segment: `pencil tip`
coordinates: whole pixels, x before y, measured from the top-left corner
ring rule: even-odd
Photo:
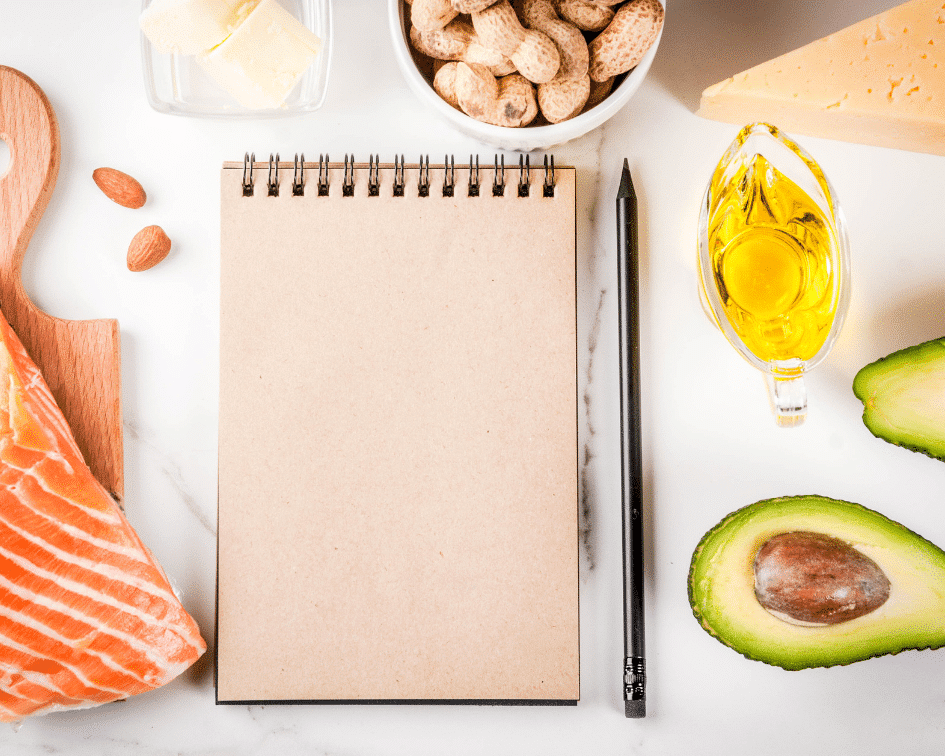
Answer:
[[[635,196],[628,160],[625,157],[623,164],[620,186],[618,192],[618,198],[626,198]]]

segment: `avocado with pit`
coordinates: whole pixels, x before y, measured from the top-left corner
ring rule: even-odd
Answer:
[[[862,368],[854,378],[853,392],[864,404],[863,422],[874,435],[886,441],[945,461],[945,338],[940,338],[897,351]]]
[[[775,498],[757,502],[728,515],[702,538],[693,555],[689,576],[689,599],[694,615],[708,633],[746,657],[790,670],[842,665],[906,650],[934,649],[945,646],[945,552],[911,530],[877,512],[857,504],[814,495]]]

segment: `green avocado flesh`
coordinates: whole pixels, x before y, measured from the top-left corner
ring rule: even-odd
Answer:
[[[945,552],[897,522],[861,505],[814,495],[765,499],[730,514],[702,538],[693,555],[689,576],[689,597],[694,615],[712,636],[746,657],[790,670],[841,665],[911,649],[932,649],[945,646]],[[799,532],[818,533],[841,539],[875,562],[890,581],[889,597],[881,606],[862,616],[832,625],[802,626],[777,617],[762,606],[755,595],[753,563],[761,546],[776,535]]]
[[[853,392],[864,404],[863,420],[868,429],[877,437],[894,444],[941,459],[945,459],[945,337],[898,351],[862,368],[854,378]]]

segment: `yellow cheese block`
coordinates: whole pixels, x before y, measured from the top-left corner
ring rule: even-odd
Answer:
[[[698,114],[707,118],[739,124],[763,120],[790,132],[853,142],[945,155],[945,0],[913,0],[738,74],[704,90]]]

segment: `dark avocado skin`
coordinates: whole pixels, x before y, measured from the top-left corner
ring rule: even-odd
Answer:
[[[853,392],[864,404],[863,422],[873,435],[891,444],[940,460],[945,462],[945,425],[939,437],[932,439],[922,439],[894,433],[885,427],[873,413],[873,404],[877,394],[870,388],[877,377],[899,373],[899,381],[909,381],[908,371],[910,367],[918,362],[935,365],[945,376],[945,336],[896,351],[863,367],[856,375],[853,382]]]
[[[864,625],[862,634],[853,639],[836,637],[834,630],[825,630],[826,635],[807,631],[766,614],[754,598],[754,586],[750,579],[728,607],[717,600],[723,593],[705,585],[717,573],[725,576],[716,565],[726,563],[725,547],[741,538],[757,539],[770,537],[764,526],[765,518],[796,518],[797,527],[779,525],[776,532],[811,529],[812,521],[818,531],[841,538],[853,532],[874,529],[878,532],[876,543],[887,548],[900,544],[922,568],[921,572],[930,585],[945,585],[945,552],[908,528],[862,505],[815,495],[781,497],[759,501],[732,512],[704,535],[694,551],[688,576],[688,596],[694,616],[703,628],[717,640],[747,658],[792,671],[818,667],[843,666],[878,656],[895,654],[908,650],[936,649],[945,646],[945,596],[933,607],[919,601],[908,603],[904,612]],[[908,589],[909,579],[893,573],[888,576],[897,589]],[[818,512],[823,512],[822,527],[817,527]],[[755,626],[753,614],[764,618]],[[846,521],[854,523],[852,531],[845,525]],[[737,563],[730,569],[740,569]]]

